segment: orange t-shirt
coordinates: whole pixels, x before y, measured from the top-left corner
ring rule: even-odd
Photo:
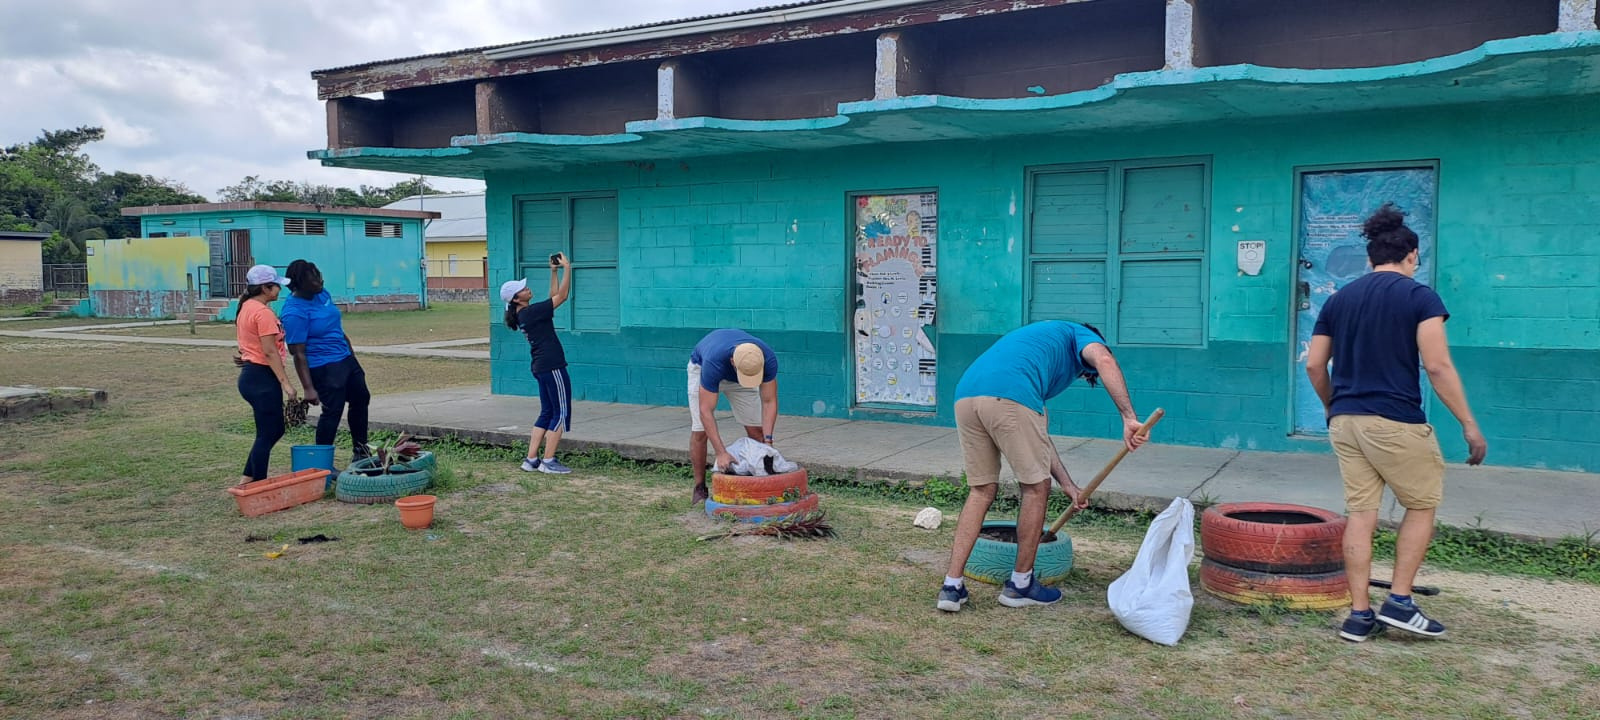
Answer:
[[[276,335],[276,346],[280,359],[286,359],[287,353],[283,330],[279,319],[266,304],[253,300],[241,301],[236,320],[236,335],[241,355],[246,362],[262,365],[269,365],[269,360],[262,350],[260,336],[267,335]]]

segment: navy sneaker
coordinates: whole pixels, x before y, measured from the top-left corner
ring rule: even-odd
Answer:
[[[521,470],[525,472],[534,472],[539,471],[541,463],[540,459],[530,458],[524,458],[520,467]]]
[[[554,458],[541,460],[537,469],[541,472],[553,474],[568,474],[572,470]]]
[[[1445,627],[1440,623],[1428,617],[1413,603],[1403,604],[1387,598],[1377,615],[1377,620],[1392,627],[1408,632],[1429,637],[1436,637],[1445,633]]]
[[[1062,595],[1061,591],[1045,586],[1035,576],[1027,587],[1020,590],[1008,579],[998,597],[998,601],[1003,605],[1015,608],[1052,604],[1059,600]]]
[[[1380,635],[1385,630],[1385,625],[1379,623],[1375,615],[1371,615],[1364,617],[1352,614],[1344,622],[1339,632],[1339,637],[1345,640],[1359,643]]]
[[[969,599],[969,593],[964,584],[960,586],[943,585],[939,594],[936,607],[940,610],[947,612],[957,612]]]

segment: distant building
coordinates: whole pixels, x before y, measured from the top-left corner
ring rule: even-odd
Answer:
[[[0,230],[0,303],[13,304],[37,303],[42,299],[44,284],[43,279],[42,242],[50,237],[51,233]]]
[[[282,270],[293,260],[302,258],[318,264],[333,300],[349,312],[424,308],[426,300],[423,266],[422,221],[439,217],[439,213],[270,202],[235,202],[123,208],[122,215],[139,217],[142,237],[90,241],[94,253],[87,258],[91,311],[96,316],[125,317],[159,317],[175,315],[184,308],[186,288],[191,279],[205,306],[225,320],[233,317],[235,300],[245,289],[245,272],[253,264],[270,264]]]
[[[314,71],[326,107],[327,147],[310,155],[329,166],[484,180],[491,285],[527,275],[538,289],[553,251],[567,252],[575,265],[572,298],[556,312],[577,398],[680,406],[688,351],[709,328],[742,326],[770,342],[781,362],[783,413],[951,426],[955,383],[998,335],[1035,320],[1066,317],[1099,325],[1120,359],[1140,409],[1166,408],[1159,441],[1226,448],[1328,452],[1322,407],[1305,378],[1303,353],[1323,300],[1367,269],[1359,222],[1384,202],[1397,202],[1423,240],[1420,280],[1438,287],[1449,309],[1453,356],[1498,464],[1600,471],[1600,241],[1600,41],[1595,0],[1322,0],[827,0]],[[1121,425],[1101,393],[1079,385],[1049,403],[1051,432],[1116,437]],[[493,392],[534,395],[524,339],[493,331]],[[1427,398],[1448,458],[1465,457],[1458,429],[1440,401]]]
[[[388,209],[438,212],[439,218],[425,223],[424,229],[427,264],[427,287],[431,300],[482,300],[486,299],[487,253],[487,223],[483,192],[412,196],[383,206]]]

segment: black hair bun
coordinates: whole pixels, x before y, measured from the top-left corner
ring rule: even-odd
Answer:
[[[1394,207],[1393,202],[1385,204],[1365,221],[1363,225],[1363,236],[1370,239],[1383,236],[1405,226],[1405,213]]]

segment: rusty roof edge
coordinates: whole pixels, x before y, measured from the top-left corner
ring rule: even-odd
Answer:
[[[153,215],[261,211],[295,213],[329,214],[371,217],[383,217],[403,219],[436,219],[441,217],[440,212],[405,210],[265,201],[235,202],[140,206],[121,208],[120,215],[134,217]]]
[[[618,44],[728,31],[774,24],[788,23],[862,12],[870,12],[926,3],[931,0],[832,0],[827,2],[782,6],[772,9],[758,9],[740,13],[686,20],[520,43],[484,49],[483,54],[493,60],[508,60],[534,55],[564,52]]]

